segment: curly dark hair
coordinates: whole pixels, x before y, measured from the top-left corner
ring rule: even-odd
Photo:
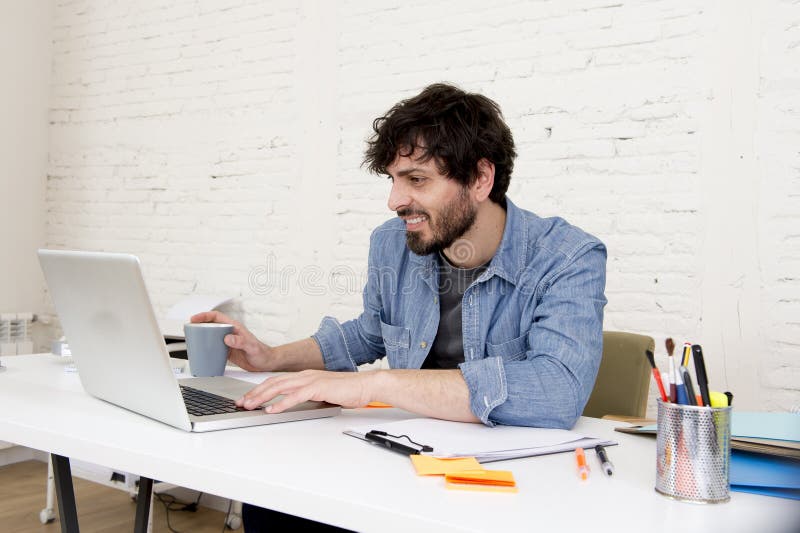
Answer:
[[[440,172],[465,186],[473,184],[477,176],[477,162],[484,157],[495,165],[494,185],[489,197],[494,202],[504,205],[516,153],[513,138],[510,130],[504,121],[499,105],[483,95],[466,92],[452,85],[440,83],[428,86],[418,95],[399,102],[384,115],[373,122],[374,133],[368,141],[363,164],[373,173],[385,175],[397,156],[410,156],[416,148],[422,151],[422,162],[434,159]]]

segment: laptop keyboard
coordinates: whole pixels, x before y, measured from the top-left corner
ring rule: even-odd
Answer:
[[[181,392],[188,412],[192,415],[197,416],[206,416],[220,414],[231,413],[239,411],[245,411],[246,409],[236,406],[234,401],[228,398],[183,385],[180,385]]]

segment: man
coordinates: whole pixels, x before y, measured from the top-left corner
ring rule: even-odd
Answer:
[[[242,325],[215,311],[192,316],[192,322],[232,322],[235,331],[225,338],[232,362],[249,371],[301,371],[264,380],[236,403],[252,409],[281,394],[285,397],[265,410],[276,413],[307,400],[319,400],[354,408],[376,400],[426,416],[459,421],[571,429],[580,415],[592,389],[601,358],[606,255],[602,242],[558,218],[543,219],[514,205],[506,196],[516,154],[513,139],[496,103],[483,96],[438,83],[401,102],[374,122],[374,134],[366,150],[365,164],[375,173],[387,175],[393,182],[387,206],[398,215],[373,231],[370,244],[368,281],[363,293],[364,312],[356,319],[341,323],[327,316],[313,337],[273,348],[262,343]],[[357,366],[387,356],[391,369],[356,373]]]

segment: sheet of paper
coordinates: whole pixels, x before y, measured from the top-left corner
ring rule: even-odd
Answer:
[[[552,446],[578,440],[585,437],[578,433],[566,430],[505,426],[488,427],[483,424],[454,422],[427,418],[417,418],[369,427],[353,428],[354,432],[363,434],[371,430],[381,430],[393,434],[405,434],[410,436],[414,441],[434,447],[433,456],[478,456],[487,453]]]
[[[424,455],[411,455],[410,457],[418,475],[444,475],[461,471],[480,470],[481,466],[474,457],[462,458],[440,458]]]
[[[230,301],[232,298],[224,296],[214,295],[191,295],[181,300],[172,306],[168,311],[165,318],[170,319],[187,320],[193,315],[202,312],[212,310]]]
[[[280,375],[280,373],[270,372],[250,372],[234,367],[226,367],[225,376],[250,382],[258,385],[268,378],[273,376]]]
[[[191,295],[181,300],[175,304],[168,310],[166,315],[158,321],[162,334],[171,337],[183,337],[183,324],[188,322],[192,315],[202,312],[213,310],[224,304],[229,302],[233,298],[216,295]]]

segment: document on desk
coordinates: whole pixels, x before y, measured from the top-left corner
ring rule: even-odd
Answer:
[[[617,442],[589,437],[573,431],[553,429],[506,426],[487,427],[483,424],[455,422],[426,418],[418,418],[401,421],[348,429],[343,433],[363,440],[368,431],[384,431],[391,435],[405,435],[419,445],[427,445],[433,447],[433,452],[422,452],[437,457],[474,457],[481,463],[524,457],[571,451],[579,447],[588,448],[598,445],[609,446],[617,444]]]

